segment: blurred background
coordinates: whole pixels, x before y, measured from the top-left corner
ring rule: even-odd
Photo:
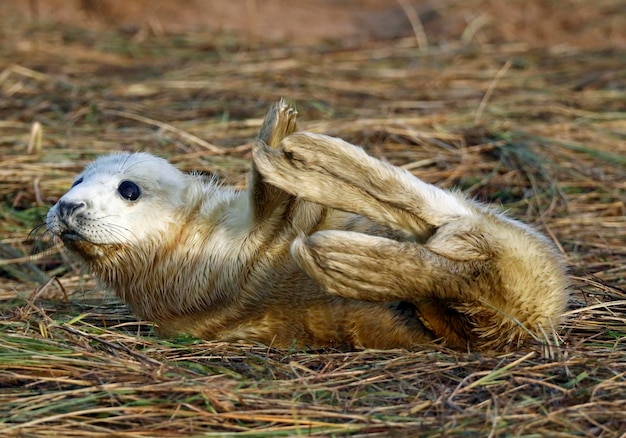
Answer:
[[[562,1],[540,0],[336,0],[297,1],[285,0],[181,0],[177,1],[157,0],[30,0],[26,1],[0,0],[2,27],[6,29],[22,21],[56,23],[92,29],[116,30],[138,39],[153,35],[179,34],[193,31],[216,35],[230,34],[245,39],[249,45],[280,41],[298,45],[309,45],[332,41],[350,46],[364,41],[406,37],[423,32],[429,44],[458,40],[482,44],[491,43],[523,42],[533,46],[549,46],[564,45],[584,48],[618,46],[626,43],[626,3],[622,0],[568,0]]]

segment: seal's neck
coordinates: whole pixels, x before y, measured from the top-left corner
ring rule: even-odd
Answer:
[[[184,209],[167,223],[141,241],[123,244],[110,245],[102,248],[102,257],[86,260],[91,272],[109,289],[114,291],[140,317],[157,322],[188,315],[217,310],[232,303],[241,266],[245,261],[238,256],[249,232],[247,194],[227,189],[212,188],[211,196],[205,191],[189,197]]]

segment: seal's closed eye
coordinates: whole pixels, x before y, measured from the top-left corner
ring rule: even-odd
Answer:
[[[79,178],[75,181],[73,183],[71,187],[72,188],[82,183],[83,182],[83,178],[81,178],[83,177]]]

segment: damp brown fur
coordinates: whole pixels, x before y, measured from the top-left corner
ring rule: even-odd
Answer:
[[[127,208],[151,210],[150,225],[137,229],[133,223],[116,224],[115,236],[109,238],[91,237],[86,227],[94,208],[79,190],[71,189],[48,215],[48,228],[64,240],[67,246],[83,258],[89,269],[103,284],[116,292],[139,316],[155,322],[164,333],[186,332],[209,339],[257,341],[278,347],[413,348],[439,339],[451,347],[501,350],[515,348],[530,337],[543,337],[558,325],[567,302],[567,284],[562,258],[546,238],[524,225],[472,201],[458,193],[441,190],[404,171],[367,155],[362,149],[332,137],[296,131],[295,112],[282,101],[268,111],[255,148],[250,185],[247,191],[235,191],[199,176],[182,174],[164,162],[155,164],[164,167],[164,181],[147,180],[141,165],[151,158],[123,157],[129,165],[119,164],[111,179],[136,181],[142,195]],[[97,164],[78,179],[87,188],[98,171]],[[104,214],[96,218],[106,222]]]

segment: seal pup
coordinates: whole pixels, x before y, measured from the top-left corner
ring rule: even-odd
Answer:
[[[223,186],[213,178],[181,172],[165,160],[145,153],[123,153],[104,156],[87,166],[47,215],[47,228],[84,261],[89,271],[106,287],[114,291],[139,316],[156,323],[163,334],[183,332],[209,339],[255,341],[278,347],[413,348],[437,340],[458,348],[504,350],[515,348],[531,337],[545,337],[559,322],[568,298],[563,259],[549,240],[531,228],[456,193],[427,184],[410,173],[369,156],[362,149],[337,138],[296,131],[296,112],[282,100],[268,111],[256,143],[248,190],[239,191]]]

